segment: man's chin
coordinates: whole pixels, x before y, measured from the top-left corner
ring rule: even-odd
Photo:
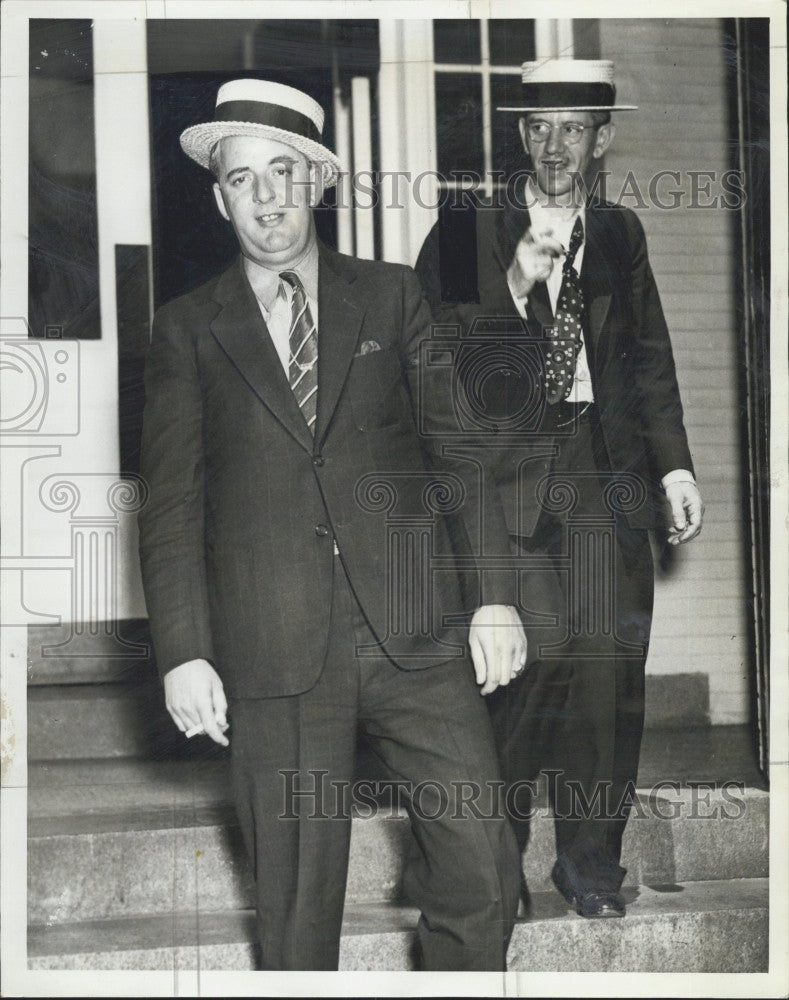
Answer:
[[[270,237],[256,246],[253,258],[266,265],[273,266],[281,266],[298,258],[303,251],[303,247],[292,239],[279,234],[272,233]]]
[[[562,177],[538,177],[538,185],[540,189],[550,202],[555,202],[562,205],[572,202],[576,203],[579,199],[583,200],[583,185],[578,183],[577,178],[573,175],[566,175]]]
[[[570,193],[573,189],[573,176],[563,171],[541,171],[538,177],[538,183],[543,192],[551,196],[560,196]]]

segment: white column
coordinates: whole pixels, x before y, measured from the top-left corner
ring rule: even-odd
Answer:
[[[572,19],[558,19],[556,22],[556,33],[557,55],[563,58],[574,58],[573,26]]]
[[[543,59],[559,57],[572,58],[574,54],[572,19],[536,19],[535,24],[535,53],[537,59]]]
[[[115,244],[151,244],[151,215],[149,109],[145,20],[126,19],[108,20],[96,19],[93,28],[99,264],[102,340],[82,343],[86,375],[82,386],[91,396],[89,404],[102,419],[90,420],[87,429],[95,471],[116,474],[119,467],[118,389],[117,371],[118,357],[115,258]],[[117,617],[142,617],[145,611],[139,577],[134,520],[120,528]]]
[[[372,148],[370,82],[368,77],[353,77],[351,87],[353,151],[354,173],[362,175],[366,186],[372,171]],[[373,259],[375,254],[374,234],[375,230],[375,207],[361,207],[357,205],[354,212],[356,247],[356,256],[365,259]]]
[[[488,26],[488,20],[480,20],[480,29],[481,60],[483,68],[481,76],[482,106],[482,130],[483,152],[483,184],[486,190],[490,190],[488,186],[491,180],[493,165],[491,107],[490,56]]]
[[[336,214],[337,220],[337,248],[341,253],[354,254],[353,213],[351,177],[354,168],[350,128],[350,111],[346,94],[341,83],[335,66],[333,76],[333,101],[336,153],[340,161],[342,172],[338,181]]]
[[[433,66],[432,23],[429,19],[400,20],[382,19],[379,24],[381,59],[379,79],[379,125],[381,170],[385,173],[382,184],[382,235],[383,255],[386,260],[413,264],[426,234],[437,217],[434,179],[430,176],[436,170],[436,144]],[[414,184],[418,177],[426,177],[418,188],[423,206],[414,199]],[[396,171],[404,172],[406,176],[392,177]]]

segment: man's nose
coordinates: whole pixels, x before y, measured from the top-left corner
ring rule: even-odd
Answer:
[[[254,193],[255,200],[262,203],[269,201],[273,196],[274,192],[272,186],[264,174],[255,178]]]
[[[546,153],[553,154],[558,153],[563,151],[565,147],[565,143],[563,129],[561,125],[553,125],[545,144],[545,149]]]

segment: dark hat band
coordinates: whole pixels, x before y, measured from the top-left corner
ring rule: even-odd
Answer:
[[[302,136],[317,143],[321,142],[321,135],[312,119],[292,109],[281,105],[258,101],[227,101],[216,106],[214,121],[248,122],[273,127]]]
[[[615,89],[613,85],[605,83],[586,83],[557,82],[553,83],[524,83],[522,87],[523,104],[537,108],[547,108],[564,107],[568,108],[599,107],[610,107],[614,105],[615,97]]]

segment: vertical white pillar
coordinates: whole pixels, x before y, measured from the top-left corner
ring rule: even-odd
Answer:
[[[556,22],[556,35],[557,55],[563,58],[574,58],[573,26],[572,19],[558,19]]]
[[[493,150],[491,108],[490,53],[488,26],[488,20],[480,20],[480,48],[483,71],[481,75],[482,107],[482,133],[483,155],[483,186],[488,192],[493,166]]]
[[[572,58],[574,54],[572,19],[536,19],[535,24],[535,53],[537,59],[543,59],[559,57],[566,58]]]
[[[436,140],[433,65],[432,21],[425,19],[401,20],[382,19],[379,23],[381,62],[379,78],[379,125],[381,170],[394,175],[384,178],[381,191],[383,205],[381,214],[383,255],[386,260],[413,264],[426,234],[436,218],[434,183],[429,176],[436,171]],[[414,199],[415,190],[421,196],[422,206]],[[416,189],[415,184],[419,177],[426,178]],[[401,171],[404,176],[393,176]]]
[[[363,181],[366,186],[372,171],[372,148],[370,82],[368,77],[353,77],[351,87],[353,150],[353,167],[355,174],[363,174]],[[356,205],[354,212],[354,218],[357,256],[364,259],[373,259],[375,255],[374,233],[375,211],[374,206],[366,207]]]
[[[82,344],[86,376],[82,383],[91,398],[87,402],[102,419],[90,422],[89,429],[94,468],[103,473],[117,473],[119,466],[118,388],[118,342],[116,298],[115,244],[151,245],[150,148],[146,32],[145,19],[94,20],[93,31],[99,264],[102,340]],[[118,618],[145,616],[137,559],[134,521],[122,527],[119,539],[118,599]]]
[[[554,57],[557,53],[555,24],[555,20],[551,19],[535,19],[535,55],[538,60]]]
[[[114,256],[116,243],[151,245],[150,144],[148,126],[148,84],[145,22],[128,20],[96,20],[93,28],[94,56],[97,191],[99,224],[100,289],[103,337],[117,341]]]
[[[354,254],[353,209],[351,175],[354,168],[351,141],[350,112],[347,97],[335,67],[333,75],[333,102],[335,133],[335,151],[340,161],[342,173],[338,181],[336,214],[337,218],[337,248],[341,253]]]

